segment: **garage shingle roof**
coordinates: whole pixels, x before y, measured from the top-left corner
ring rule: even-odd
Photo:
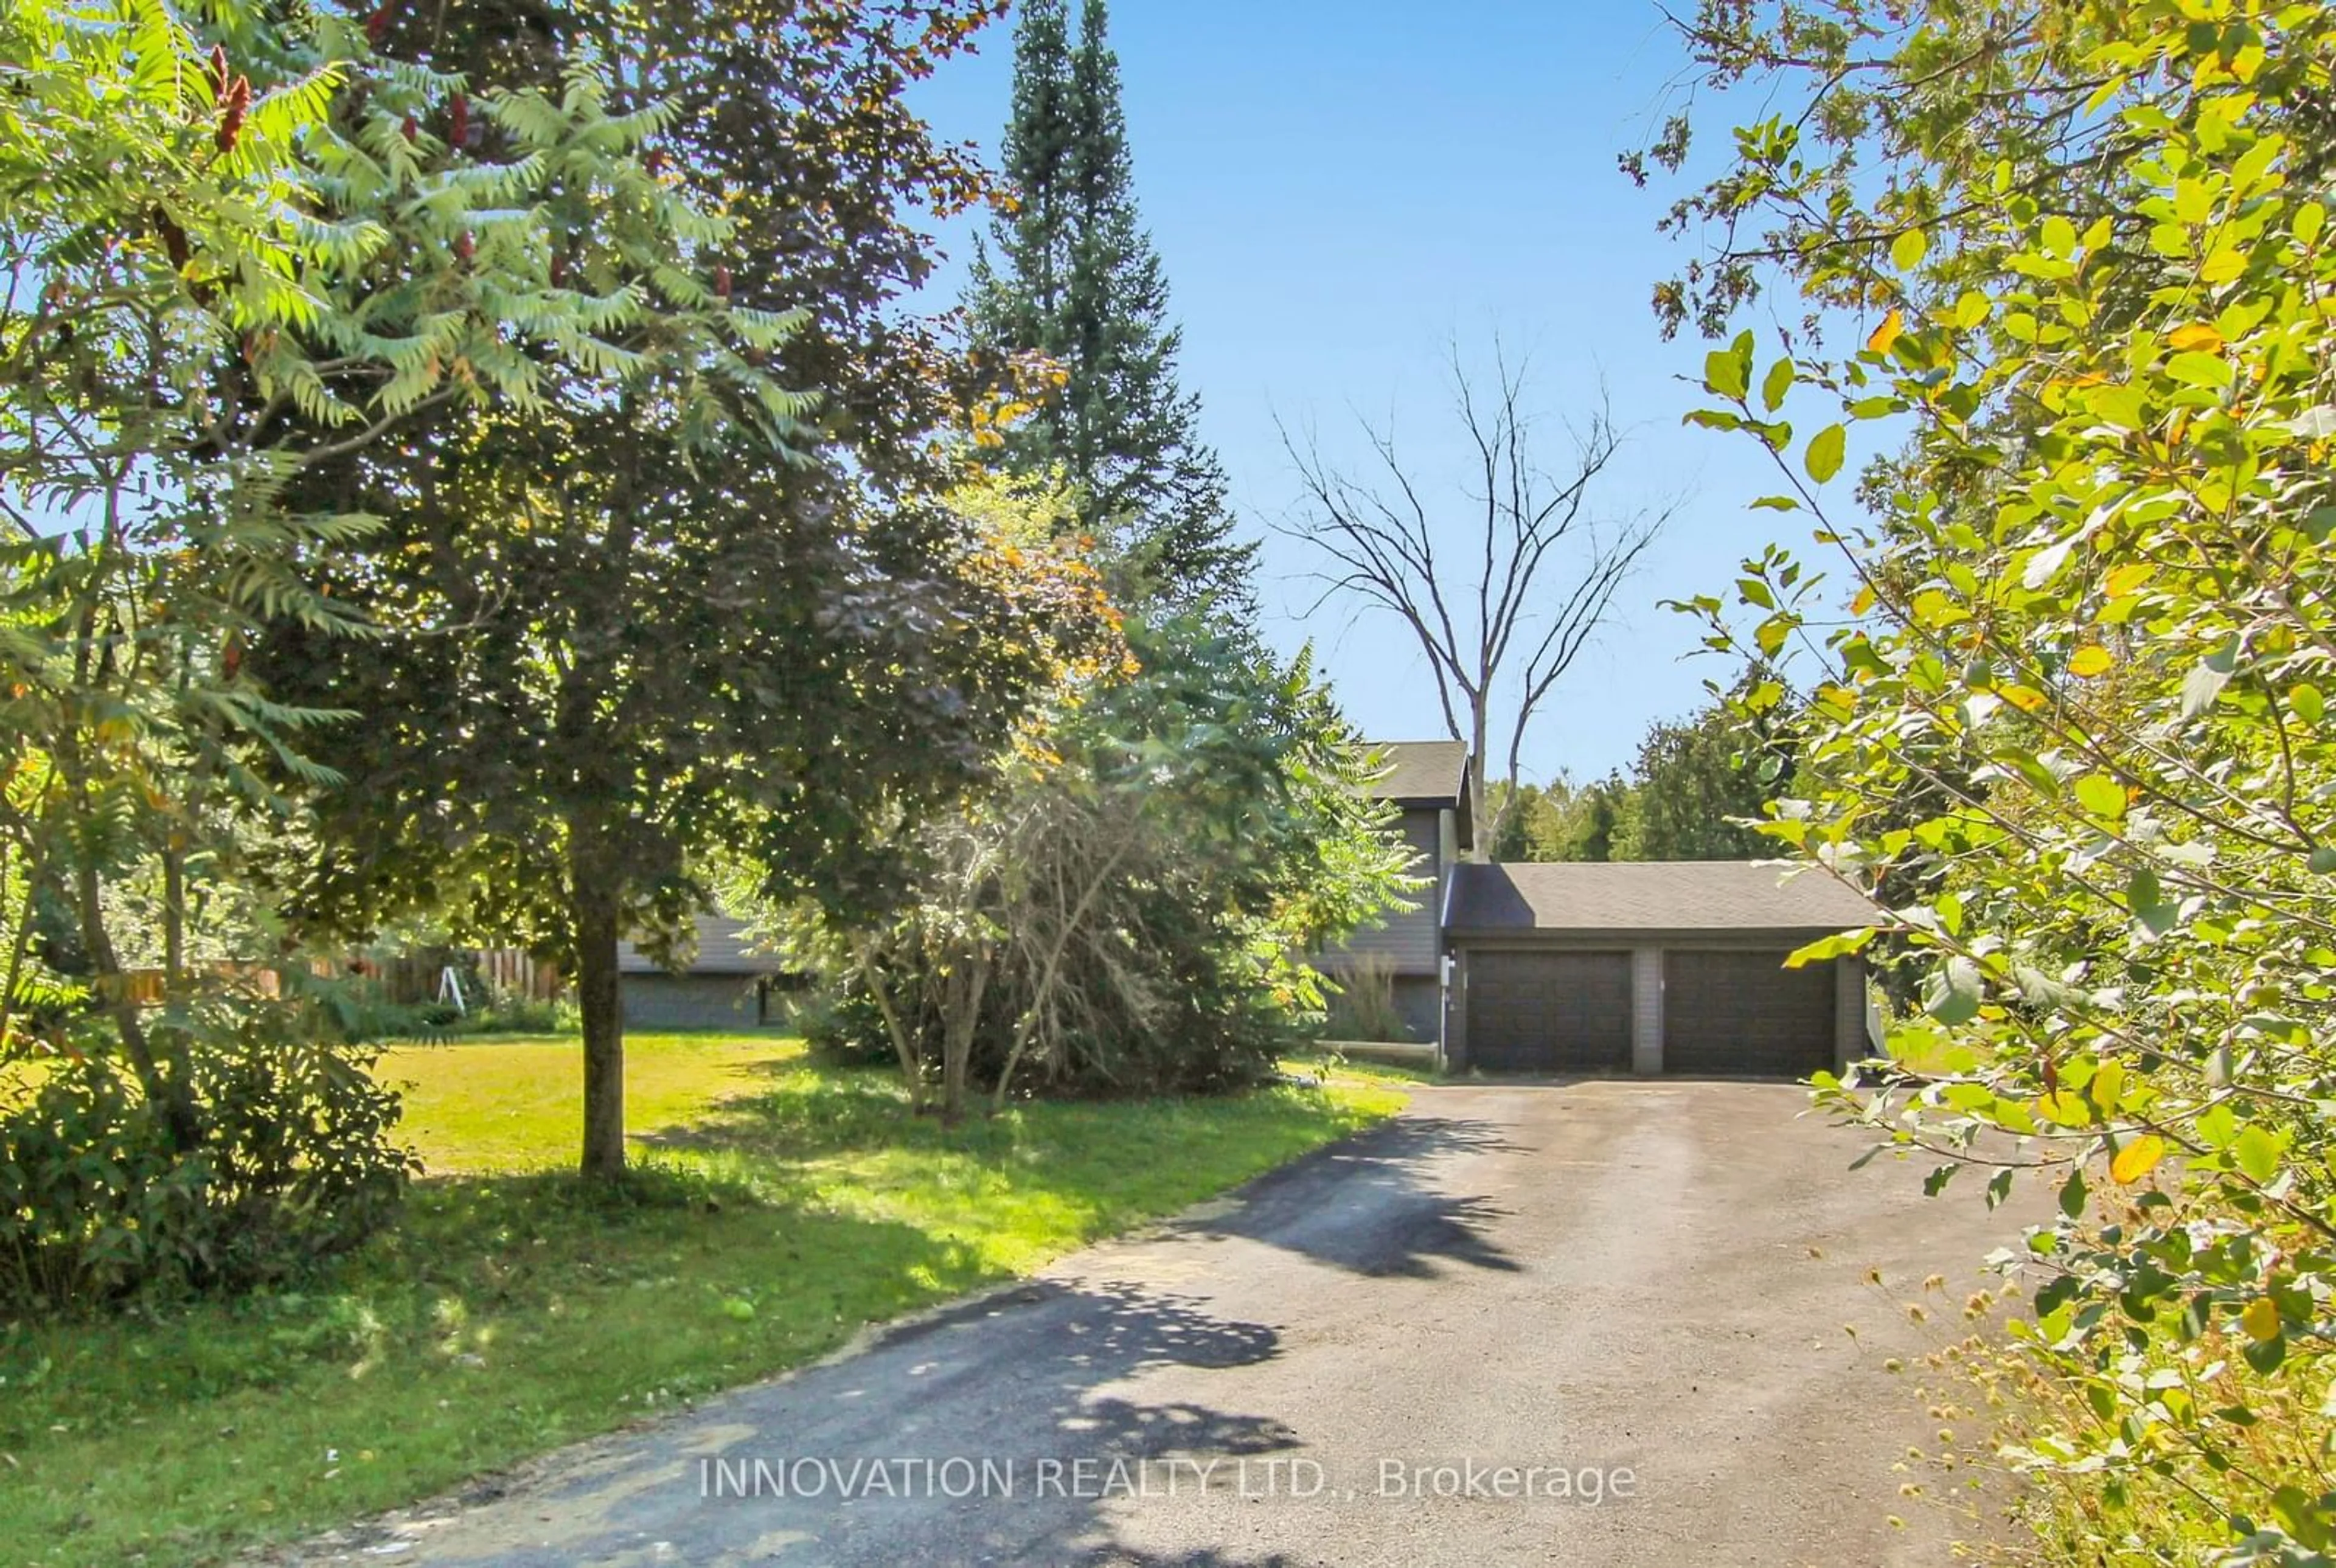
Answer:
[[[1450,740],[1377,743],[1376,747],[1392,763],[1392,772],[1370,787],[1375,798],[1412,805],[1456,805],[1465,794],[1468,748],[1465,742]]]
[[[1575,933],[1793,931],[1837,930],[1879,923],[1876,907],[1820,870],[1800,871],[1753,862],[1560,862],[1552,863],[1465,864],[1454,868],[1445,923],[1455,931]]]

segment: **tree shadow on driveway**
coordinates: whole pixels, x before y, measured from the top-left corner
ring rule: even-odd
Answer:
[[[1366,1277],[1441,1278],[1454,1266],[1514,1272],[1521,1265],[1490,1233],[1509,1212],[1483,1195],[1443,1191],[1434,1183],[1433,1167],[1460,1156],[1532,1152],[1489,1122],[1449,1115],[1411,1113],[1329,1147],[1260,1178],[1242,1190],[1231,1212],[1180,1221],[1173,1227],[1217,1240],[1241,1239],[1293,1251],[1321,1263]]]
[[[1279,1418],[1194,1398],[1142,1399],[1126,1386],[1145,1372],[1167,1368],[1230,1373],[1278,1357],[1281,1334],[1270,1325],[1214,1316],[1192,1298],[1130,1284],[1074,1285],[1048,1281],[1007,1289],[891,1329],[863,1352],[705,1403],[686,1417],[598,1445],[518,1484],[489,1505],[409,1527],[416,1549],[399,1561],[540,1568],[678,1562],[713,1568],[805,1563],[892,1568],[910,1563],[1138,1562],[1112,1544],[1107,1511],[1135,1486],[1158,1487],[1173,1470],[1190,1495],[1207,1459],[1225,1466],[1301,1448],[1300,1437]]]

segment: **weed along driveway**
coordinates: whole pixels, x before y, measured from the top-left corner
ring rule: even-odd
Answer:
[[[1734,1083],[1606,1081],[1562,1086],[1424,1088],[1403,1115],[1150,1233],[1075,1253],[1032,1281],[891,1330],[864,1349],[545,1462],[490,1489],[320,1543],[298,1561],[559,1567],[572,1564],[1230,1563],[1934,1563],[1993,1519],[1989,1490],[1951,1509],[1900,1493],[1911,1482],[1937,1495],[1968,1473],[1897,1465],[1937,1438],[1915,1359],[1960,1335],[1978,1260],[2017,1231],[2014,1214],[1987,1214],[1975,1192],[1925,1200],[1919,1168],[1882,1161],[1851,1173],[1858,1140],[1803,1115],[1796,1088]]]

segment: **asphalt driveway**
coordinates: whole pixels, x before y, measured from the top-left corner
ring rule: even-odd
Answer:
[[[1620,1082],[1425,1089],[1397,1122],[1296,1164],[1154,1233],[1076,1254],[1033,1283],[894,1330],[868,1349],[554,1459],[492,1497],[420,1510],[311,1554],[309,1562],[501,1565],[1041,1563],[1935,1563],[1981,1521],[1902,1498],[1894,1462],[1933,1433],[1911,1375],[1883,1367],[1950,1336],[1981,1257],[2017,1232],[2010,1214],[1987,1215],[1973,1185],[1935,1202],[1921,1195],[1922,1169],[1883,1160],[1852,1174],[1860,1141],[1804,1115],[1801,1090],[1747,1083]],[[1944,1327],[1913,1325],[1899,1308],[1933,1271],[1950,1276]]]

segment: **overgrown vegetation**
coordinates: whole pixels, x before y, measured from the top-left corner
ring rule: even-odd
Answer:
[[[2006,1458],[2036,1478],[2039,1538],[2055,1561],[2320,1564],[2336,1546],[2328,1316],[2336,1290],[2336,1194],[2329,1158],[2336,745],[2326,720],[2336,663],[2330,559],[2335,245],[2328,226],[2336,27],[2325,7],[2205,1],[2021,6],[1701,6],[1689,34],[1712,83],[1759,78],[1797,98],[1738,134],[1730,170],[1679,206],[1678,222],[1709,222],[1723,248],[1657,295],[1665,317],[1720,331],[1779,269],[1809,303],[1808,328],[1771,356],[1748,331],[1708,355],[1707,425],[1749,433],[1776,457],[1779,511],[1811,516],[1843,587],[1783,550],[1747,562],[1734,605],[1698,600],[1715,643],[1790,668],[1742,694],[1747,715],[1795,708],[1810,782],[1777,806],[1773,835],[1856,884],[1891,889],[1896,932],[1922,975],[1922,1007],[1895,1022],[1891,1047],[1937,1065],[1928,1082],[1856,1074],[1819,1095],[1835,1112],[1998,1197],[2020,1179],[2057,1185],[2060,1215],[2029,1237],[2033,1311],[2014,1326]],[[1861,517],[1837,484],[1855,435],[1898,443],[1864,474]],[[1676,169],[1689,145],[1683,122],[1654,151]]]
[[[1328,1004],[1322,1027],[1323,1038],[1336,1042],[1386,1042],[1408,1040],[1413,1031],[1396,1003],[1396,965],[1384,954],[1367,952],[1350,956],[1332,978],[1333,993]]]
[[[269,1253],[304,1235],[335,1247],[383,1215],[398,1168],[385,1106],[353,1064],[305,1043],[286,1047],[284,1097],[268,1101],[267,1054],[299,1019],[266,1022],[238,978],[197,963],[215,918],[271,959],[283,934],[252,909],[257,862],[295,831],[270,763],[309,786],[327,781],[297,750],[335,713],[268,692],[245,667],[249,642],[270,621],[331,641],[369,629],[321,590],[311,567],[375,531],[379,521],[343,497],[303,489],[317,470],[406,433],[427,410],[534,408],[567,381],[599,395],[638,370],[724,362],[727,392],[759,408],[774,385],[741,357],[777,340],[784,325],[712,298],[656,310],[649,278],[685,264],[722,224],[662,192],[642,153],[661,116],[615,112],[594,78],[471,83],[383,49],[382,29],[326,10],[283,15],[238,5],[111,11],[28,2],[0,12],[12,111],[0,124],[0,259],[8,278],[0,320],[0,1057],[38,1053],[80,1064],[49,1082],[14,1144],[97,1137],[118,1157],[111,1169],[41,1171],[19,1282],[112,1292],[149,1267],[158,1279],[239,1281],[253,1271],[222,1251],[248,1221]],[[599,293],[560,287],[539,235],[566,233]],[[133,957],[159,959],[162,1007],[150,1011],[131,970]],[[289,1216],[303,1198],[353,1201],[313,1227]],[[443,113],[477,133],[424,137],[419,122]],[[309,1185],[307,1161],[336,1167]]]
[[[1406,852],[1366,791],[1370,763],[1303,655],[1285,662],[1266,650],[1252,624],[1248,547],[1233,542],[1216,459],[1197,439],[1197,402],[1179,387],[1162,268],[1137,221],[1115,63],[1102,0],[1083,5],[1076,42],[1060,0],[1023,7],[1005,161],[1016,194],[978,260],[970,303],[977,365],[1005,382],[977,424],[977,451],[992,473],[962,488],[959,503],[1023,556],[1042,560],[1079,537],[1118,610],[1115,641],[1067,647],[994,763],[994,783],[957,811],[886,819],[910,867],[902,895],[880,907],[773,899],[770,882],[742,880],[729,898],[843,993],[822,1027],[822,1044],[848,1058],[888,1049],[915,1100],[955,1122],[984,1094],[994,1109],[1022,1095],[1216,1092],[1256,1082],[1322,1010],[1321,981],[1299,957],[1360,924],[1403,894]]]
[[[984,1091],[994,1107],[1035,1091],[1088,1095],[1225,1091],[1257,1082],[1323,1008],[1322,979],[1302,956],[1358,924],[1414,886],[1389,810],[1366,794],[1371,761],[1314,682],[1306,662],[1280,670],[1244,639],[1211,635],[1191,616],[1130,627],[1131,667],[1079,673],[1063,685],[1057,707],[1003,765],[1004,784],[967,812],[933,821],[915,841],[925,862],[913,900],[885,921],[851,923],[782,911],[772,922],[804,963],[838,979],[847,989],[830,1027],[845,1052],[889,1048],[913,1096],[954,1121]]]
[[[0,1099],[0,1312],[87,1310],[140,1292],[161,1298],[195,1290],[247,1289],[279,1281],[359,1243],[392,1215],[412,1164],[394,1137],[398,1099],[370,1076],[371,1053],[318,1042],[305,1016],[273,1004],[213,1001],[190,1027],[203,1043],[189,1052],[188,1099],[202,1138],[192,1149],[175,1146],[158,1106],[115,1056],[83,1052],[50,1064],[35,1083]]]
[[[55,1303],[268,1279],[351,1245],[390,1213],[402,1175],[394,1105],[337,1040],[400,1027],[358,987],[322,1001],[307,979],[390,933],[521,945],[567,971],[587,1056],[580,1169],[614,1178],[625,1164],[619,940],[676,961],[720,878],[761,904],[811,904],[834,931],[887,931],[930,897],[954,825],[1002,823],[1041,797],[1087,835],[1141,826],[1142,910],[1121,901],[1108,1005],[1070,1018],[1044,983],[1022,996],[998,1086],[1222,1086],[1247,1080],[1311,984],[1281,949],[1370,907],[1364,882],[1311,885],[1307,872],[1369,859],[1353,747],[1309,676],[1267,659],[1243,618],[1242,563],[1173,376],[1173,336],[1134,217],[1102,6],[1090,5],[1080,54],[1030,64],[1079,81],[1079,219],[1039,247],[1078,250],[1077,331],[963,357],[896,303],[934,264],[926,222],[990,193],[980,170],[933,139],[904,95],[995,13],[990,5],[736,5],[291,11],[228,4],[8,7],[0,23],[13,112],[0,132],[0,1064],[39,1057],[42,1081],[9,1123],[17,1264],[0,1290]],[[1025,376],[1078,385],[1076,482],[1056,511],[1023,504],[989,472],[1035,424],[1009,399]],[[1232,790],[1144,791],[1134,770],[1212,725],[1260,748]],[[1099,961],[1102,928],[1023,904],[1007,945],[1026,953],[1077,927]],[[1097,448],[1097,396],[1145,413]],[[964,1052],[939,1073],[961,1109]],[[540,1005],[485,1023],[556,1022]]]
[[[903,106],[908,83],[954,52],[987,13],[966,2],[923,7],[738,5],[585,7],[540,32],[523,8],[491,5],[389,35],[434,64],[528,88],[589,65],[624,82],[657,164],[656,201],[687,219],[682,250],[655,277],[644,331],[531,408],[444,413],[402,441],[346,455],[314,477],[315,489],[383,519],[365,541],[310,565],[310,576],[373,632],[332,639],[278,618],[251,661],[277,699],[364,713],[365,723],[319,726],[302,745],[336,781],[276,780],[302,797],[325,849],[281,868],[291,910],[309,930],[361,938],[395,916],[435,913],[461,932],[557,955],[573,976],[589,1057],[583,1168],[608,1176],[623,1164],[619,940],[680,959],[715,862],[752,866],[758,890],[819,900],[842,919],[867,919],[900,895],[904,842],[920,817],[986,785],[998,748],[1062,665],[1096,657],[1112,638],[1109,608],[1076,539],[1001,540],[951,498],[970,463],[964,417],[927,331],[886,308],[931,262],[918,218],[966,201],[978,178]],[[569,241],[589,215],[575,199],[546,215],[537,239],[560,282],[592,293],[622,281]],[[668,323],[704,313],[758,323],[758,342],[685,356],[658,349]]]

